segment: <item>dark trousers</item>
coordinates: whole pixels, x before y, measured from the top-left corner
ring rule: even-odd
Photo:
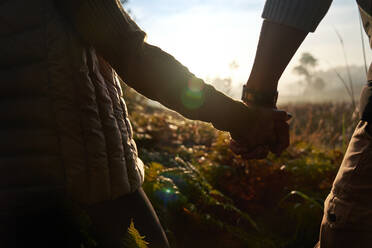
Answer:
[[[5,211],[0,207],[0,248],[27,248],[31,247],[46,248],[80,248],[81,242],[91,236],[94,239],[98,241],[98,248],[123,248],[123,240],[132,219],[135,227],[150,245],[151,248],[168,248],[169,246],[165,233],[151,204],[143,190],[140,189],[133,193],[112,201],[109,201],[94,205],[83,211],[85,215],[76,214],[81,212],[64,203],[60,198],[56,199],[53,194],[48,194],[42,197],[32,197],[23,204],[17,204],[19,208],[13,207]],[[81,228],[92,233],[85,236]],[[7,205],[4,201],[1,205]],[[87,217],[87,222],[83,216]]]
[[[87,210],[88,215],[91,217],[97,238],[105,248],[120,248],[123,238],[123,233],[126,233],[132,219],[135,227],[143,237],[145,235],[145,240],[150,243],[150,248],[168,248],[169,246],[165,233],[153,208],[142,188],[135,192],[135,193],[124,196],[114,201],[110,201],[95,205]]]

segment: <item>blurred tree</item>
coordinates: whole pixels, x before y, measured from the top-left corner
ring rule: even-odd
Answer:
[[[318,64],[318,62],[316,58],[311,54],[307,52],[306,52],[302,54],[298,65],[294,68],[294,72],[299,75],[304,77],[306,84],[305,92],[316,90],[316,91],[320,91],[324,89],[325,85],[325,83],[323,79],[315,75],[315,70]]]

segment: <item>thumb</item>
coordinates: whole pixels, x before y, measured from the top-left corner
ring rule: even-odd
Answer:
[[[291,119],[292,117],[293,116],[285,111],[281,110],[273,110],[272,113],[272,119],[276,121],[285,121],[285,122]]]

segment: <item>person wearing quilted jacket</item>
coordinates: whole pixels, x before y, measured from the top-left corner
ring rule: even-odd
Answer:
[[[169,247],[165,233],[156,214],[141,187],[144,177],[143,164],[139,158],[121,89],[119,77],[138,92],[191,119],[209,122],[219,129],[229,132],[236,143],[249,147],[254,151],[249,157],[264,157],[269,150],[255,152],[255,147],[269,143],[283,150],[285,143],[273,139],[275,123],[286,122],[287,113],[270,108],[250,107],[223,94],[198,78],[173,57],[159,48],[145,42],[145,34],[128,15],[117,0],[0,0],[0,198],[0,247],[76,247],[78,237],[70,224],[75,221],[62,206],[68,202],[84,210],[90,219],[99,244],[103,247],[121,247],[123,237],[132,218],[140,233],[151,243],[151,247]],[[195,98],[195,91],[199,97]]]

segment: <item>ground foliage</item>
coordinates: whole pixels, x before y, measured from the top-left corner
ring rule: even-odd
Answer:
[[[150,244],[144,240],[145,237],[141,235],[137,229],[135,228],[133,220],[132,220],[127,232],[123,240],[123,246],[127,248],[148,248],[148,246],[146,245]]]
[[[255,248],[304,247],[313,247],[317,240],[319,226],[322,215],[323,201],[329,191],[356,121],[351,104],[321,104],[289,105],[282,107],[294,115],[291,125],[291,147],[279,157],[271,155],[266,159],[246,161],[229,150],[229,137],[227,133],[216,131],[210,124],[187,120],[172,111],[154,106],[138,94],[126,88],[126,96],[140,156],[146,166],[146,180],[143,187],[151,200],[158,214],[173,247],[251,247]]]

